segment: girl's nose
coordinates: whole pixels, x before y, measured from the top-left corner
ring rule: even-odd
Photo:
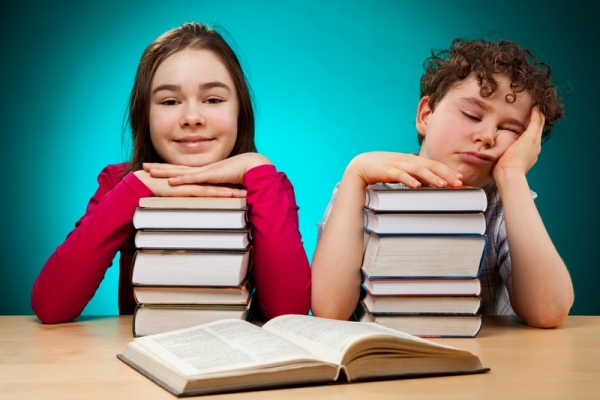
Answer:
[[[180,123],[181,126],[186,127],[184,126],[191,127],[196,127],[201,126],[205,124],[205,119],[203,115],[200,110],[195,107],[187,107],[181,118]]]

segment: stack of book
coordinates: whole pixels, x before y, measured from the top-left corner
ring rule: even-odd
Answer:
[[[135,237],[136,253],[133,260],[131,279],[137,304],[133,318],[133,335],[137,337],[185,328],[227,318],[248,319],[253,290],[251,282],[251,238],[247,223],[247,206],[244,198],[201,198],[150,197],[141,199],[133,217],[133,224],[137,231]]]
[[[414,335],[424,337],[474,337],[481,329],[481,318],[479,314],[481,285],[478,277],[483,263],[487,242],[485,217],[483,213],[487,207],[487,198],[483,189],[470,187],[454,188],[441,188],[424,187],[415,189],[399,184],[378,184],[367,187],[367,200],[364,208],[366,244],[362,268],[364,294],[355,314],[360,321],[373,322]]]

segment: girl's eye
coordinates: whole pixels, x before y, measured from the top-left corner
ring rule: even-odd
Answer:
[[[222,102],[223,100],[219,98],[212,97],[205,100],[206,103],[211,104],[217,104]]]
[[[160,104],[168,106],[172,106],[177,104],[177,101],[173,99],[168,99],[161,101]]]

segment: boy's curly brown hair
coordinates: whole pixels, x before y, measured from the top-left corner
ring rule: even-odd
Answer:
[[[432,110],[454,84],[472,75],[476,78],[480,87],[480,93],[482,97],[487,97],[493,94],[498,87],[498,82],[493,78],[493,74],[504,74],[510,78],[513,93],[506,96],[506,102],[514,102],[518,93],[526,91],[531,95],[533,105],[539,105],[540,110],[545,117],[545,124],[542,134],[543,141],[548,139],[555,121],[563,116],[563,101],[558,96],[556,87],[551,81],[551,68],[547,63],[536,60],[534,51],[522,47],[510,40],[488,41],[480,39],[465,41],[461,39],[454,39],[451,44],[449,49],[436,52],[432,50],[431,57],[427,58],[423,64],[424,72],[420,81],[420,97],[429,96]],[[419,144],[423,142],[423,137],[418,135]]]

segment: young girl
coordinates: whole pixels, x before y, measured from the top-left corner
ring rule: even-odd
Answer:
[[[43,324],[69,321],[79,316],[96,291],[116,253],[120,250],[119,314],[132,314],[136,305],[130,280],[130,270],[135,249],[132,217],[141,196],[193,196],[246,197],[253,239],[253,266],[258,310],[266,319],[288,313],[306,314],[309,310],[310,294],[310,269],[299,231],[297,209],[293,188],[285,174],[278,172],[266,157],[255,152],[253,109],[246,80],[235,53],[218,33],[202,24],[189,23],[164,33],[146,48],[139,64],[130,99],[129,116],[133,138],[133,154],[130,162],[106,166],[98,176],[99,187],[89,203],[85,214],[45,264],[32,288],[32,308]]]

